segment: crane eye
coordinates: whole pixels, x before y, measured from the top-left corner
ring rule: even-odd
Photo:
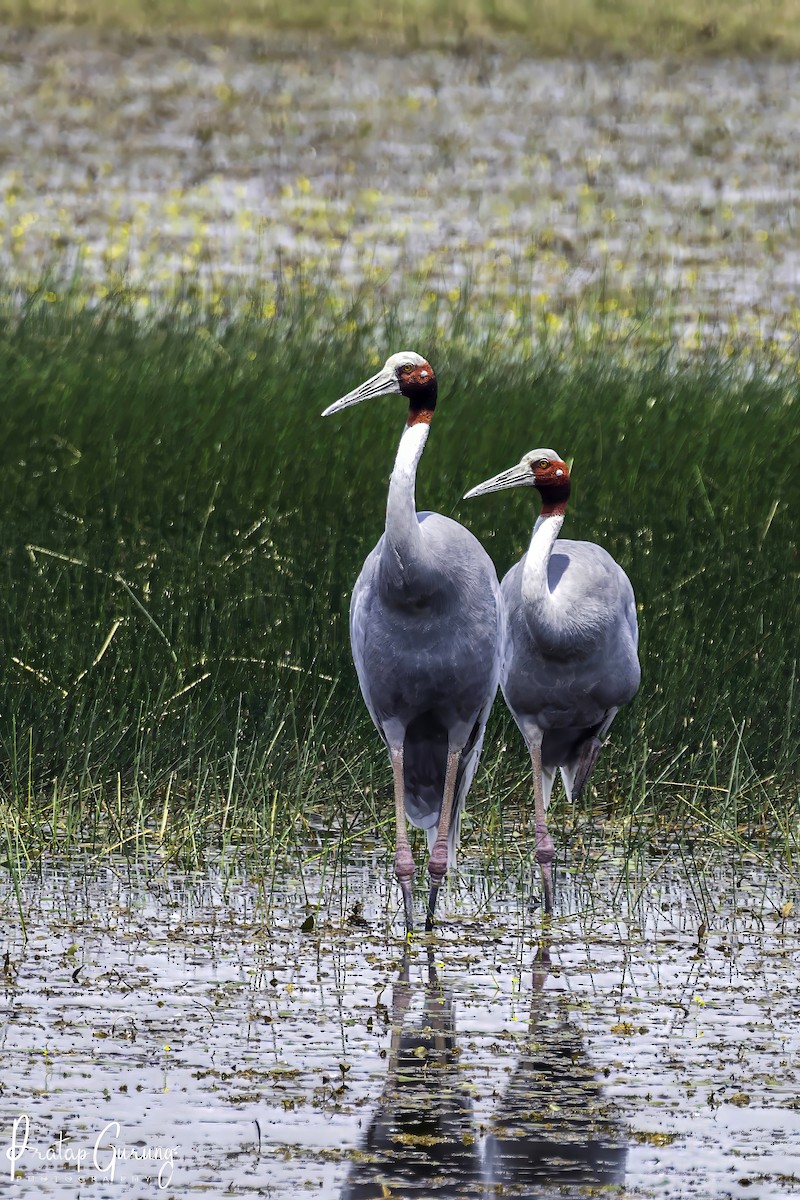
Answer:
[[[407,364],[402,365],[401,369],[402,373],[406,375],[411,373],[414,369],[413,364]]]
[[[536,464],[537,468],[542,469],[546,469],[551,465],[549,460],[544,458],[539,460]]]

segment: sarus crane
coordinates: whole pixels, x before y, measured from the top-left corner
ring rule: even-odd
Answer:
[[[412,879],[415,871],[405,820],[428,831],[430,885],[425,928],[432,929],[437,894],[457,849],[461,813],[479,761],[487,718],[498,686],[504,626],[503,608],[494,564],[477,539],[459,523],[438,513],[416,511],[414,482],[437,402],[438,382],[430,363],[418,354],[406,351],[391,355],[378,373],[324,410],[323,417],[369,398],[398,393],[408,401],[408,413],[390,480],[384,533],[366,560],[354,587],[350,608],[350,630],[353,659],[366,706],[389,751],[393,773],[396,829],[395,873],[403,893],[407,933],[413,929]]]
[[[516,486],[536,487],[543,503],[526,553],[501,581],[507,626],[501,681],[503,696],[527,744],[532,763],[536,832],[536,856],[542,872],[545,913],[552,913],[554,846],[546,826],[546,813],[557,767],[572,802],[580,796],[597,761],[603,740],[620,707],[632,699],[639,687],[638,632],[635,597],[626,573],[604,548],[586,541],[557,540],[563,524],[571,489],[569,467],[553,449],[536,449],[525,455],[519,464],[471,489],[465,499]]]

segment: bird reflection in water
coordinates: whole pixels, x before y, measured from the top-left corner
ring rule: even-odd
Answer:
[[[357,1161],[352,1166],[340,1200],[422,1200],[426,1197],[489,1197],[510,1195],[545,1200],[549,1197],[586,1195],[586,1189],[624,1183],[627,1151],[622,1132],[602,1092],[579,1027],[565,1016],[558,992],[544,988],[550,965],[548,946],[542,946],[535,961],[528,1027],[514,1071],[485,1132],[476,1123],[469,1094],[469,1082],[459,1060],[452,989],[441,986],[430,951],[421,1023],[405,1029],[416,987],[410,983],[409,959],[405,957],[392,998],[392,1029],[388,1078]]]
[[[365,1200],[412,1197],[416,1200],[428,1195],[451,1198],[474,1194],[475,1183],[482,1177],[479,1137],[455,1042],[455,1016],[452,992],[439,983],[432,953],[429,949],[421,1024],[410,1024],[409,1011],[417,987],[410,983],[410,965],[407,950],[398,979],[393,989],[388,1077],[362,1147],[363,1158],[353,1165],[340,1200]]]
[[[609,1101],[605,1100],[579,1026],[567,1017],[557,991],[544,989],[550,966],[549,948],[543,944],[534,965],[531,1003],[527,1033],[511,1079],[492,1117],[483,1148],[484,1196],[512,1195],[542,1199],[552,1196],[586,1194],[585,1188],[624,1183],[627,1147]]]

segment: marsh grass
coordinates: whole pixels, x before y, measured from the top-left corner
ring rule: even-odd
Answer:
[[[350,589],[364,556],[381,533],[387,481],[403,416],[402,404],[387,398],[323,422],[319,412],[403,344],[425,350],[442,379],[441,401],[418,481],[418,503],[456,516],[476,532],[503,573],[524,550],[534,514],[529,495],[511,493],[462,504],[462,492],[539,444],[552,445],[574,462],[575,489],[566,533],[601,542],[627,569],[639,598],[644,676],[641,693],[617,721],[589,793],[577,812],[557,797],[553,821],[565,831],[610,821],[631,840],[709,824],[743,845],[778,834],[790,856],[796,855],[798,739],[796,688],[800,450],[797,369],[759,355],[678,362],[643,332],[639,356],[600,330],[587,341],[582,321],[565,322],[559,341],[530,329],[514,337],[454,321],[445,340],[435,311],[403,328],[390,312],[352,310],[338,329],[321,331],[305,299],[285,296],[270,322],[243,317],[217,324],[181,309],[144,319],[115,297],[89,311],[70,301],[5,306],[0,329],[0,373],[5,386],[2,492],[2,814],[9,863],[22,866],[42,854],[79,846],[144,856],[155,846],[185,864],[234,845],[265,861],[301,848],[337,860],[351,845],[391,841],[388,768],[359,696],[349,652],[347,612]],[[514,859],[530,821],[528,767],[520,738],[498,700],[463,834]]]
[[[407,0],[401,5],[374,4],[364,0],[349,0],[332,6],[323,0],[247,0],[243,3],[211,3],[207,0],[162,0],[157,6],[148,0],[125,0],[113,4],[106,0],[0,0],[0,21],[25,26],[53,23],[127,30],[148,35],[156,31],[263,35],[291,32],[322,35],[344,42],[374,42],[428,47],[454,44],[465,51],[489,39],[514,37],[538,54],[662,56],[666,54],[781,54],[789,56],[800,50],[800,11],[797,0],[772,0],[768,8],[757,0],[745,0],[699,8],[689,0],[614,0],[560,0]]]

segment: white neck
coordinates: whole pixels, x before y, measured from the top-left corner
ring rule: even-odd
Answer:
[[[552,551],[563,524],[565,513],[537,517],[529,547],[524,560],[522,582],[522,594],[525,612],[532,626],[542,633],[557,635],[559,610],[548,583],[548,567]]]
[[[384,552],[391,552],[394,562],[404,567],[420,557],[422,552],[422,539],[416,511],[415,490],[416,471],[431,427],[427,422],[418,422],[405,428],[399,444],[388,493]]]

